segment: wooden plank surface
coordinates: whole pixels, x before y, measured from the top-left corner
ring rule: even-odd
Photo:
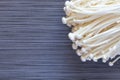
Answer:
[[[117,62],[115,66],[109,68],[107,64],[102,64],[100,60],[98,63],[90,62],[82,63],[79,58],[72,49],[71,47],[71,43],[67,36],[67,35],[70,30],[69,28],[62,24],[61,19],[61,17],[65,15],[63,11],[63,8],[65,0],[0,0],[0,80],[120,80],[120,61]]]

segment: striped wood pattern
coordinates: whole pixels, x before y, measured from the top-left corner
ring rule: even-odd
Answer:
[[[0,80],[120,80],[120,64],[118,61],[115,66],[109,68],[107,64],[102,64],[100,60],[97,64],[93,62],[82,63],[79,59],[79,58],[72,49],[71,47],[71,43],[67,36],[67,35],[70,30],[69,28],[62,24],[61,19],[61,17],[65,15],[63,11],[63,8],[65,0],[0,0]]]

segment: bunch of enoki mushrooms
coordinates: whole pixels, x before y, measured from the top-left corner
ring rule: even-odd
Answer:
[[[75,51],[76,50],[77,55],[81,57],[80,58],[83,62],[92,60],[96,62],[100,59],[105,63],[109,61],[109,65],[112,66],[116,61],[120,59],[120,51],[120,0],[72,0],[70,1],[66,1],[65,4],[64,10],[66,14],[66,17],[63,17],[62,20],[63,24],[65,24],[71,28],[71,32],[68,35],[68,36],[73,43],[72,42],[72,47]]]

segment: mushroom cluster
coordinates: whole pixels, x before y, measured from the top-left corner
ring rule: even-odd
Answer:
[[[113,59],[114,59],[113,61],[109,62],[109,65],[112,66],[116,61],[120,59],[120,57],[115,57],[118,55],[120,55],[120,0],[73,0],[69,1],[66,1],[65,4],[64,10],[66,14],[66,17],[63,17],[62,20],[63,24],[65,24],[71,28],[71,32],[68,35],[68,36],[73,43],[72,46],[73,49],[76,50],[77,55],[81,57],[80,58],[84,63],[87,59],[88,61],[92,60],[96,62],[100,59],[102,59],[102,62],[106,63],[108,60]]]

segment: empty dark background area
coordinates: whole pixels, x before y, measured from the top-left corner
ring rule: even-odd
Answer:
[[[61,19],[61,17],[65,16],[64,11],[63,13],[63,8],[65,0],[0,0],[0,80],[120,80],[120,62],[118,61],[115,66],[111,67],[110,68],[107,64],[103,64],[100,60],[98,63],[90,62],[82,63],[79,58],[72,49],[71,46],[71,42],[68,38],[67,35],[70,31],[70,30],[67,26],[62,24]]]

